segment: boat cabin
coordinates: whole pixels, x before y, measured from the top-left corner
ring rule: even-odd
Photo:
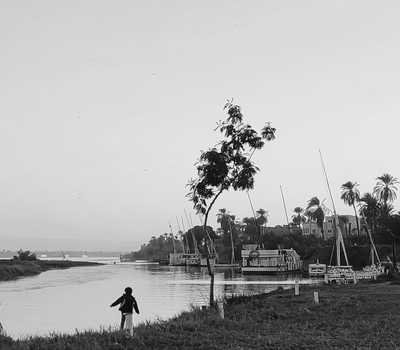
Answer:
[[[310,277],[324,277],[327,271],[327,267],[326,264],[320,264],[318,261],[317,263],[311,264],[309,264],[308,269],[308,273]]]
[[[242,261],[242,272],[245,274],[261,274],[276,273],[296,271],[300,270],[302,266],[302,262],[300,257],[294,249],[277,249],[273,250],[257,249],[243,249],[241,253]]]

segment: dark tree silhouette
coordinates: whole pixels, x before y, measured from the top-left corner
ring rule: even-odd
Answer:
[[[398,189],[396,186],[399,182],[398,179],[389,174],[386,173],[376,179],[378,180],[373,190],[375,197],[385,205],[392,202],[396,199],[397,195],[396,193]]]
[[[304,209],[300,207],[297,207],[293,210],[295,214],[292,215],[292,221],[294,225],[301,229],[301,225],[305,223],[306,222],[306,218],[304,214]]]
[[[355,182],[348,181],[341,186],[341,199],[348,205],[353,207],[356,219],[358,237],[360,237],[360,230],[358,217],[357,210],[355,205],[360,199],[360,193],[358,189],[359,183]]]
[[[234,226],[235,216],[230,214],[229,214],[225,208],[221,208],[223,209],[219,209],[219,211],[217,214],[217,222],[220,223],[222,231],[223,231],[223,242],[226,243],[228,239],[229,240],[231,248],[231,264],[234,264],[235,258],[235,249],[234,236],[235,224]]]
[[[264,148],[265,140],[269,141],[275,139],[275,128],[271,127],[269,123],[259,133],[248,124],[244,123],[240,106],[234,104],[229,100],[223,108],[227,113],[227,120],[219,122],[217,129],[222,133],[222,140],[214,147],[206,151],[201,152],[200,158],[196,165],[197,174],[197,178],[191,180],[188,185],[190,189],[188,197],[193,203],[196,212],[204,214],[204,230],[206,230],[207,222],[210,211],[218,197],[225,191],[230,189],[237,190],[248,190],[254,188],[254,177],[258,170],[259,170],[251,159],[254,151]],[[210,260],[211,252],[206,242],[207,252],[207,262],[208,272],[210,276],[210,305],[214,304],[214,272],[210,264]]]
[[[380,213],[380,209],[381,205],[377,199],[373,194],[369,193],[365,193],[359,200],[359,208],[361,216],[366,219],[366,223],[370,228],[373,236],[376,231],[377,229],[377,225]]]
[[[259,226],[265,226],[268,222],[268,211],[262,208],[261,208],[256,211],[257,216],[256,219]]]
[[[391,237],[392,239],[392,245],[393,265],[394,268],[397,272],[397,255],[396,251],[397,243],[400,238],[400,214],[395,214],[397,215],[387,215],[387,216],[383,218],[383,222],[384,226]]]
[[[325,215],[319,200],[317,197],[313,197],[308,201],[306,210],[307,214],[310,220],[314,220],[317,224],[321,231],[322,238],[324,239],[324,233],[323,224],[325,216]]]

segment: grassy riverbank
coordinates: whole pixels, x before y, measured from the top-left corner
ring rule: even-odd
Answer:
[[[36,275],[48,270],[53,269],[63,269],[72,267],[97,265],[99,263],[62,260],[45,260],[23,261],[15,259],[17,260],[0,260],[0,281],[10,280],[22,277]]]
[[[38,337],[20,341],[14,341],[9,338],[0,338],[0,349],[26,349],[78,350],[99,349],[194,349],[198,350],[223,349],[392,349],[400,347],[400,335],[397,328],[400,323],[400,285],[386,283],[361,283],[355,286],[341,286],[301,287],[301,296],[295,297],[292,290],[250,297],[238,297],[231,299],[225,307],[225,320],[221,319],[215,311],[209,310],[186,312],[175,318],[168,321],[138,326],[132,339],[118,332],[84,332],[69,336],[55,335],[45,338]],[[320,305],[313,304],[313,290],[319,289]]]

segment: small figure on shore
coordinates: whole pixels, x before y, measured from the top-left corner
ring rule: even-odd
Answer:
[[[139,315],[139,309],[137,303],[135,299],[132,295],[132,288],[130,287],[125,288],[125,293],[109,306],[112,307],[120,305],[119,309],[121,312],[121,319],[120,330],[124,330],[128,331],[130,335],[133,335],[133,309]]]

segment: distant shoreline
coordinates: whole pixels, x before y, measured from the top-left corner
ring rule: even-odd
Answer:
[[[33,276],[49,270],[56,269],[65,269],[73,267],[104,265],[100,263],[94,262],[77,261],[63,260],[43,260],[23,261],[15,259],[10,259],[8,260],[0,260],[0,282],[5,281],[14,280],[23,277]]]

